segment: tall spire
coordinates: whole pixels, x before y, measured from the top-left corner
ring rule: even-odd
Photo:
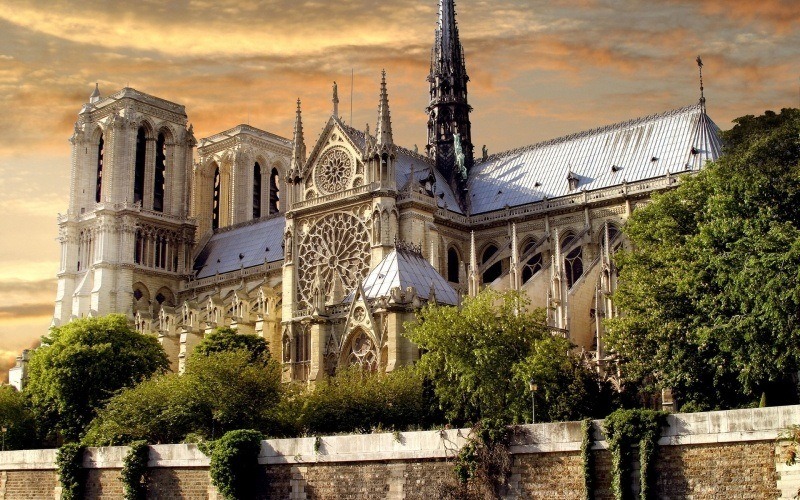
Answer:
[[[383,69],[381,84],[380,99],[378,113],[378,121],[376,131],[377,142],[378,146],[393,144],[393,140],[391,120],[389,107],[387,86],[386,81],[386,71]]]
[[[428,79],[430,86],[430,101],[426,111],[428,115],[428,143],[426,147],[428,155],[436,160],[436,165],[456,193],[463,208],[466,202],[465,190],[468,173],[474,162],[469,114],[471,110],[467,97],[467,85],[469,81],[465,65],[464,52],[459,37],[454,0],[439,0],[439,15],[432,54],[430,73]],[[454,134],[459,136],[463,156],[463,171],[457,164]]]
[[[304,137],[301,112],[301,102],[298,97],[297,103],[296,116],[294,128],[293,147],[292,168],[299,171],[304,166],[306,158],[306,149],[304,141]]]

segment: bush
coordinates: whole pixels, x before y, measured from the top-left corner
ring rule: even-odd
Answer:
[[[633,444],[639,444],[640,462],[640,499],[645,500],[654,497],[651,493],[655,480],[652,468],[652,460],[661,432],[661,428],[666,422],[666,413],[652,410],[640,409],[618,410],[605,417],[604,427],[609,449],[612,455],[612,489],[617,500],[625,500],[631,498],[629,482],[631,470],[630,465]]]
[[[254,430],[235,430],[227,433],[211,445],[210,475],[212,482],[225,499],[241,500],[254,498],[256,481],[259,472],[258,457],[261,446],[262,434]]]
[[[121,472],[122,480],[124,488],[126,500],[144,500],[147,496],[147,475],[149,455],[149,447],[146,441],[135,441],[129,445],[129,450],[124,459],[123,468]]]

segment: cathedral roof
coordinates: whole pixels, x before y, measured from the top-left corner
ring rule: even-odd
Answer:
[[[396,159],[395,163],[396,175],[396,184],[399,189],[405,186],[413,169],[415,178],[420,181],[426,179],[432,169],[436,178],[436,196],[439,207],[458,213],[462,213],[454,195],[449,185],[441,173],[436,169],[434,160],[405,148],[396,145]],[[349,126],[339,121],[341,127],[348,135],[353,143],[363,152],[365,148],[365,141],[364,132]]]
[[[194,268],[198,279],[260,265],[266,263],[279,261],[284,258],[283,245],[283,236],[285,225],[285,217],[281,215],[266,219],[261,219],[222,229],[215,233],[205,245],[195,260]]]
[[[433,287],[437,303],[453,305],[458,305],[458,294],[419,252],[397,247],[375,267],[364,280],[362,287],[367,298],[375,298],[389,296],[392,289],[398,287],[404,292],[410,287],[415,288],[418,297],[426,300],[430,298],[430,291]]]
[[[493,155],[472,169],[468,186],[472,214],[477,214],[563,196],[582,190],[589,191],[675,173],[699,170],[706,161],[717,159],[720,154],[721,147],[718,128],[705,113],[704,105],[699,104],[672,111],[580,133]]]

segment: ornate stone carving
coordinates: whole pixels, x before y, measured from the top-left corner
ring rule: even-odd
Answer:
[[[345,190],[348,186],[353,173],[353,162],[350,155],[345,149],[339,147],[335,147],[328,150],[322,157],[318,163],[315,173],[315,180],[316,184],[320,190],[328,194]]]

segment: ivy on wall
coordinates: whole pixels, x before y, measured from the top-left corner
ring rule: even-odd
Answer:
[[[593,436],[592,419],[584,419],[581,423],[582,438],[581,447],[581,453],[583,468],[583,472],[585,491],[584,500],[592,500],[594,497],[593,493],[594,487],[594,456],[591,450],[594,441]]]
[[[203,452],[210,455],[210,474],[212,482],[224,499],[239,500],[253,498],[255,494],[255,487],[259,470],[258,461],[263,436],[260,432],[253,430],[234,430],[228,432],[219,439],[200,447]]]
[[[612,490],[617,500],[632,500],[630,484],[631,474],[631,459],[634,445],[639,444],[640,464],[640,500],[646,500],[654,497],[653,490],[655,479],[652,468],[654,455],[661,432],[661,427],[666,424],[666,412],[642,409],[625,410],[619,409],[607,416],[604,422],[604,427],[609,450],[612,456]]]
[[[147,496],[147,475],[149,455],[149,447],[146,441],[135,441],[129,445],[129,450],[124,459],[121,474],[126,500],[145,500]]]
[[[85,478],[86,474],[83,468],[83,459],[85,447],[79,443],[64,443],[57,451],[56,462],[59,478],[62,489],[61,500],[78,500],[83,498],[83,492],[85,485]]]

